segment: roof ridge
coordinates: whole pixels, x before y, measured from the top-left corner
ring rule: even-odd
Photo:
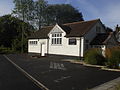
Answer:
[[[73,22],[69,23],[61,24],[56,23],[59,25],[66,25],[77,24],[85,22],[89,22],[101,20],[99,19],[94,19],[94,20],[82,21]],[[53,27],[56,25],[53,25],[49,26],[44,26],[41,28],[46,28]]]
[[[63,24],[61,25],[67,25],[76,24],[88,22],[97,21],[101,19],[94,19],[94,20],[82,21],[69,23]]]

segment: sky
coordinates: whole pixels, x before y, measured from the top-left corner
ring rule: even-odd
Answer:
[[[120,26],[120,0],[47,0],[49,4],[70,4],[74,7],[80,11],[78,12],[82,12],[84,20],[91,20],[100,18],[103,24],[107,25],[105,26],[112,28],[113,30],[118,23]],[[13,0],[0,0],[0,16],[4,16],[3,15],[11,13],[14,7],[14,5]]]

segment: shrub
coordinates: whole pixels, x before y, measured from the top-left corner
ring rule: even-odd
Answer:
[[[0,54],[2,54],[13,53],[13,51],[9,48],[3,47],[5,46],[0,46]]]
[[[99,49],[93,48],[95,49],[91,49],[86,52],[84,56],[85,56],[85,62],[89,64],[98,65],[104,65],[105,61],[105,58],[103,57],[101,49]]]
[[[118,48],[114,48],[116,47],[110,49],[110,56],[105,57],[107,58],[107,62],[106,63],[107,67],[112,68],[119,68],[120,60],[120,49]],[[107,53],[107,52],[106,51],[106,53]]]

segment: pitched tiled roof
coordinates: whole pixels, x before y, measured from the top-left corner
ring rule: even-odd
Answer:
[[[111,36],[111,33],[100,33],[102,34],[97,34],[97,36],[92,40],[90,44],[93,45],[105,45]]]
[[[40,30],[37,31],[31,34],[32,35],[27,38],[31,39],[43,39],[48,38],[48,34],[54,26],[47,26],[49,27],[45,27]]]
[[[79,37],[84,35],[90,30],[91,30],[92,27],[99,21],[100,21],[100,19],[96,19],[96,20],[87,21],[83,21],[70,23],[65,24],[61,25],[59,25],[66,33],[66,37]],[[48,34],[52,29],[54,26],[48,26],[50,27],[45,27],[40,30],[39,30],[31,35],[29,38],[42,38],[40,39],[44,38],[48,38]]]
[[[65,36],[70,37],[79,37],[85,35],[90,29],[91,31],[91,28],[101,19],[95,19],[97,20],[85,21],[78,22],[72,23],[64,24],[65,26],[69,26],[71,29],[70,33]]]

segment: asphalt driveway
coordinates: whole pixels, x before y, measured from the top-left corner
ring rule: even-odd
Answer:
[[[11,63],[6,60],[6,58],[1,55],[0,56],[0,90],[43,90],[41,89],[30,80],[23,75],[23,73],[19,72]]]
[[[79,64],[75,64],[65,61],[62,60],[69,59],[68,57],[57,56],[53,56],[37,58],[32,58],[26,54],[20,55],[22,54],[11,54],[6,56],[9,58],[18,65],[22,68],[39,81],[44,85],[51,90],[86,90],[94,87],[109,81],[119,77],[120,76],[120,72],[105,71],[100,69],[101,68],[97,68],[87,67]]]

